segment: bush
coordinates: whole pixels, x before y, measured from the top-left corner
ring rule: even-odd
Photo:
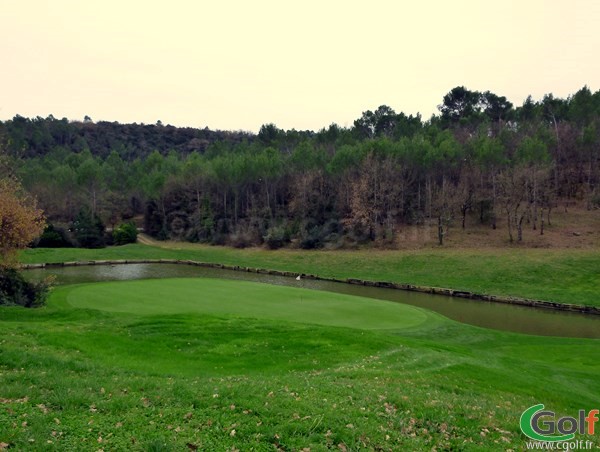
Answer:
[[[73,247],[73,244],[69,238],[68,233],[65,229],[48,224],[40,237],[35,244],[36,247],[51,248],[69,248]]]
[[[73,224],[73,228],[75,236],[80,247],[87,248],[101,248],[105,247],[104,235],[105,227],[104,225],[98,216],[93,214],[89,209],[85,208],[79,212]]]
[[[272,227],[268,230],[264,240],[269,249],[277,249],[283,247],[290,239],[286,229],[280,226],[275,226],[277,227]]]
[[[123,245],[130,243],[135,243],[137,240],[137,230],[136,226],[132,223],[123,223],[118,226],[114,229],[112,234],[113,244],[118,246]]]
[[[229,236],[229,241],[230,245],[236,248],[243,249],[255,245],[255,242],[253,238],[251,233],[245,231],[243,232],[235,232]]]
[[[300,248],[305,249],[313,249],[320,248],[323,244],[321,238],[321,234],[322,232],[320,226],[313,226],[308,229],[303,231],[301,235],[299,244]]]
[[[38,307],[44,305],[51,285],[51,280],[47,279],[38,283],[29,282],[16,269],[0,267],[0,305],[11,306],[17,305],[29,308],[34,307]]]

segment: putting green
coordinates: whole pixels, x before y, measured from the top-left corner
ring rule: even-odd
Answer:
[[[418,326],[438,315],[418,308],[391,302],[327,292],[241,281],[202,278],[198,279],[181,278],[177,279],[143,280],[120,282],[94,283],[75,287],[68,293],[67,302],[74,307],[144,315],[181,314],[190,313],[234,317],[289,321],[303,323],[364,329],[402,329]]]

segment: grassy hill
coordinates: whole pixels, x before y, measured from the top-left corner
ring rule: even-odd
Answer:
[[[3,308],[0,313],[3,330],[0,351],[0,442],[20,450],[320,450],[335,448],[342,450],[519,450],[525,445],[518,427],[519,415],[528,407],[540,402],[561,415],[575,415],[577,410],[597,408],[600,365],[599,341],[529,336],[498,332],[456,323],[428,311],[397,304],[342,295],[254,283],[197,279],[168,279],[64,286],[54,291],[45,309]]]

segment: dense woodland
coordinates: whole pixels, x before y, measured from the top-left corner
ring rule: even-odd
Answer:
[[[243,246],[266,244],[273,248],[291,244],[305,248],[349,246],[371,242],[391,246],[405,225],[433,225],[441,245],[450,228],[466,228],[475,223],[495,228],[499,222],[508,241],[522,241],[524,229],[541,233],[551,219],[551,212],[558,199],[579,199],[590,209],[600,207],[600,94],[585,87],[565,100],[549,95],[538,101],[529,98],[516,108],[503,96],[456,87],[443,97],[437,114],[428,120],[396,112],[387,105],[365,112],[347,129],[334,124],[317,132],[278,129],[274,124],[265,124],[257,134],[153,125],[94,122],[89,118],[80,123],[51,117],[30,119],[18,116],[0,124],[0,135],[25,187],[36,196],[49,221],[57,227],[71,228],[83,214],[110,227],[143,214],[145,231],[158,238]]]

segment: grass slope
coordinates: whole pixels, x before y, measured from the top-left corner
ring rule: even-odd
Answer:
[[[525,442],[517,427],[522,410],[538,402],[562,415],[575,415],[577,410],[598,408],[600,354],[599,341],[528,336],[498,332],[459,324],[420,309],[374,300],[243,282],[210,280],[176,279],[66,286],[55,290],[46,308],[34,310],[7,308],[0,310],[3,333],[0,343],[0,441],[20,450],[275,450],[375,449],[386,450],[521,450]],[[343,317],[330,314],[341,306],[347,308]]]
[[[389,281],[450,288],[489,294],[516,296],[560,302],[600,306],[600,299],[597,295],[600,284],[600,253],[594,250],[520,249],[446,249],[411,251],[381,251],[375,250],[345,251],[318,251],[284,250],[271,251],[259,249],[238,250],[224,247],[214,247],[192,244],[177,244],[167,243],[168,249],[138,244],[95,250],[73,249],[34,249],[25,251],[21,256],[25,263],[105,259],[133,259],[156,258],[191,259],[200,261],[283,270],[346,278],[356,278]]]

